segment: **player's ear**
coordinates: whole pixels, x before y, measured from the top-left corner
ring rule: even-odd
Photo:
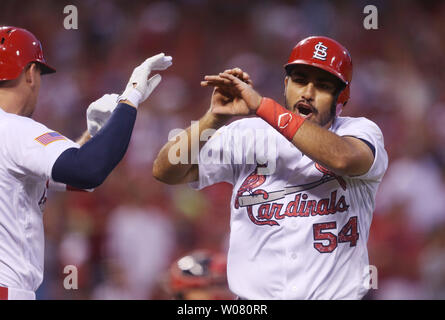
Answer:
[[[288,82],[289,80],[289,76],[287,75],[284,79],[284,96],[286,96]]]
[[[38,80],[37,77],[41,76],[40,75],[40,70],[39,66],[35,63],[31,63],[25,68],[24,73],[24,75],[26,83],[32,87],[35,87]]]

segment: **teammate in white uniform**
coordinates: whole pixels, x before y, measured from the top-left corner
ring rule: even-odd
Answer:
[[[201,86],[215,86],[210,109],[199,121],[199,136],[208,129],[220,129],[206,142],[201,142],[199,165],[192,162],[175,164],[168,160],[173,151],[183,152],[184,148],[178,148],[176,140],[166,144],[160,152],[154,164],[153,175],[161,181],[171,184],[188,183],[199,189],[223,181],[233,184],[231,203],[230,243],[228,255],[228,281],[231,290],[242,299],[360,299],[367,293],[369,281],[367,243],[377,188],[386,170],[388,161],[382,134],[377,125],[366,118],[339,117],[340,113],[349,98],[349,89],[352,76],[352,61],[346,49],[336,41],[326,37],[309,37],[298,43],[293,50],[286,66],[285,91],[286,109],[271,99],[261,97],[254,89],[248,74],[237,68],[212,76],[206,76]],[[267,163],[259,153],[265,148],[258,148],[255,135],[247,134],[247,141],[233,139],[234,132],[245,132],[253,129],[265,133],[276,148],[276,159],[273,152],[267,154]],[[247,116],[253,114],[259,117],[243,119],[224,125],[234,116]],[[192,139],[190,128],[178,137]],[[257,163],[247,161],[252,151]],[[234,161],[243,154],[242,162]],[[192,143],[187,147],[190,153]]]
[[[78,144],[58,133],[31,119],[37,101],[41,74],[56,72],[46,64],[40,42],[27,30],[14,27],[0,27],[0,133],[2,138],[0,145],[0,257],[0,299],[35,299],[35,292],[43,280],[44,234],[42,216],[48,188],[50,183],[63,188],[67,185],[79,189],[90,189],[100,185],[125,154],[130,138],[136,115],[136,109],[139,103],[144,101],[162,79],[157,75],[147,80],[151,70],[162,70],[171,65],[171,58],[161,54],[148,59],[134,71],[127,87],[121,96],[106,95],[90,105],[88,121],[92,137],[86,132]],[[101,118],[107,108],[115,110],[104,128]]]
[[[46,145],[39,142],[37,138],[53,131],[31,119],[6,112],[0,109],[0,133],[2,137],[0,148],[2,156],[0,160],[0,200],[1,210],[0,223],[1,227],[0,234],[0,285],[10,287],[10,293],[14,294],[14,289],[22,289],[29,290],[28,297],[33,298],[33,293],[42,282],[44,241],[42,214],[47,192],[47,182],[51,177],[52,166],[61,153],[69,148],[79,148],[79,145],[56,133],[60,139]],[[27,298],[26,294],[17,298]]]

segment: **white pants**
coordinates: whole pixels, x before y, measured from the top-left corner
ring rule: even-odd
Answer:
[[[35,294],[33,291],[23,290],[24,289],[10,288],[0,287],[0,292],[3,292],[5,297],[7,292],[7,300],[35,300],[36,298]]]

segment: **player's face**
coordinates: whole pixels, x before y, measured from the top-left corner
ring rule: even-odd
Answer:
[[[285,79],[285,88],[286,108],[295,113],[299,114],[307,119],[316,123],[323,127],[329,127],[335,116],[335,108],[338,90],[341,86],[340,82],[336,77],[325,71],[311,66],[303,65],[296,65]]]

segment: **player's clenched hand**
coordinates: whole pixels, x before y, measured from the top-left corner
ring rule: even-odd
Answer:
[[[104,96],[90,104],[86,112],[87,116],[87,127],[89,132],[92,137],[105,125],[117,105],[118,94],[105,94]]]
[[[153,70],[164,70],[172,65],[172,56],[165,56],[164,53],[160,53],[145,60],[142,64],[135,68],[126,87],[124,92],[119,96],[118,101],[126,100],[136,107],[148,98],[148,97],[159,84],[162,78],[158,73],[148,79],[149,76]]]
[[[236,115],[247,115],[255,113],[255,111],[260,105],[262,97],[253,89],[250,77],[244,80],[245,74],[242,70],[235,72],[226,70],[226,71],[217,75],[209,76],[205,76],[205,81],[200,82],[202,86],[215,86],[214,96],[217,91],[223,96],[221,100],[222,103],[213,103],[216,97],[212,97],[212,112],[217,114]]]

